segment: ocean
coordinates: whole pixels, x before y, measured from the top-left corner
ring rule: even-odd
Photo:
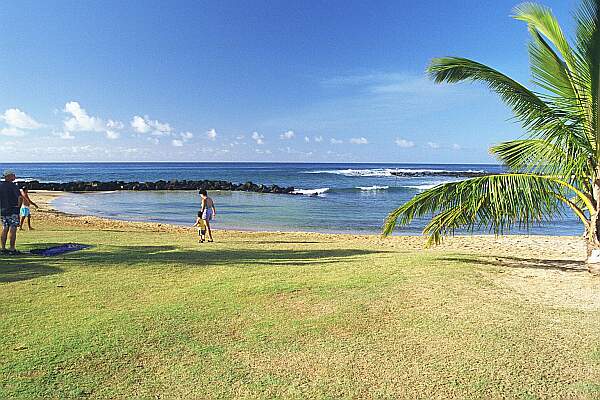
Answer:
[[[210,192],[216,204],[217,214],[213,226],[218,229],[324,232],[335,233],[379,234],[387,214],[418,193],[441,183],[463,179],[460,173],[479,172],[502,173],[502,166],[486,164],[399,164],[309,163],[42,163],[12,164],[0,163],[0,169],[13,168],[20,180],[35,180],[52,182],[121,180],[125,181],[190,180],[223,180],[239,183],[250,181],[260,184],[296,187],[297,196],[240,192]],[[124,192],[69,194],[58,198],[53,205],[60,211],[126,220],[192,225],[201,201],[197,192]],[[575,216],[558,217],[554,220],[533,228],[528,232],[516,229],[511,232],[550,235],[580,235],[583,229]],[[399,227],[395,234],[419,234],[428,220],[421,218],[408,227]],[[460,176],[442,176],[442,171],[450,171]],[[397,176],[392,172],[401,172],[406,176]]]

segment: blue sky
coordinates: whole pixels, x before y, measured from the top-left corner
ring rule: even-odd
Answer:
[[[517,1],[496,0],[398,1],[147,1],[4,1],[0,7],[0,157],[3,162],[38,161],[214,161],[413,162],[468,163],[493,162],[486,149],[492,144],[523,134],[499,100],[480,85],[433,85],[423,73],[431,57],[452,55],[472,58],[501,70],[522,82],[529,83],[526,46],[528,33],[524,24],[508,17]],[[572,26],[570,13],[579,3],[569,0],[541,2],[551,7],[569,30]]]

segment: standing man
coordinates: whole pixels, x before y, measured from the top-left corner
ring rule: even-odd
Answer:
[[[1,244],[1,254],[16,255],[20,253],[15,248],[17,228],[19,227],[19,213],[22,202],[21,192],[18,187],[14,182],[16,178],[15,173],[11,170],[6,170],[3,174],[3,180],[0,184],[0,218],[2,223]],[[6,250],[7,237],[11,246]]]

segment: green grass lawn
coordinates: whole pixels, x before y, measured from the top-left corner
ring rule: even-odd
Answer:
[[[22,249],[40,247],[44,244],[75,242],[93,245],[90,249],[54,258],[28,256],[0,259],[0,398],[128,398],[150,399],[195,398],[519,398],[600,398],[600,313],[597,308],[586,309],[533,302],[502,283],[503,267],[476,261],[467,252],[415,251],[328,237],[299,235],[231,236],[227,242],[198,245],[193,236],[170,233],[89,230],[65,228],[21,234]]]

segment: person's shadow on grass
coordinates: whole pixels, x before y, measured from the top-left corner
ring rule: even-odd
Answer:
[[[177,264],[183,267],[201,267],[224,266],[250,267],[259,265],[268,266],[286,266],[290,267],[299,266],[322,265],[342,262],[346,259],[373,254],[388,253],[384,251],[355,249],[305,249],[301,250],[283,249],[272,250],[260,249],[210,249],[206,247],[201,250],[186,249],[173,246],[110,246],[105,249],[98,248],[91,250],[74,253],[70,258],[96,265],[104,265],[108,264],[161,266],[167,264]]]
[[[48,263],[38,257],[31,255],[20,255],[22,256],[8,257],[0,257],[0,283],[7,282],[14,282],[32,279],[43,276],[58,274],[64,270],[56,266],[48,265]]]
[[[205,248],[201,250],[187,249],[169,245],[165,246],[105,246],[69,253],[56,257],[44,257],[26,253],[17,257],[0,257],[0,282],[15,282],[64,272],[65,268],[84,265],[97,267],[116,265],[127,267],[161,267],[165,265],[175,265],[186,268],[201,268],[219,266],[230,266],[238,268],[248,268],[262,266],[301,267],[339,263],[347,259],[388,252],[384,251],[355,249],[310,249],[304,250],[280,249],[276,250],[254,249],[211,249]]]

